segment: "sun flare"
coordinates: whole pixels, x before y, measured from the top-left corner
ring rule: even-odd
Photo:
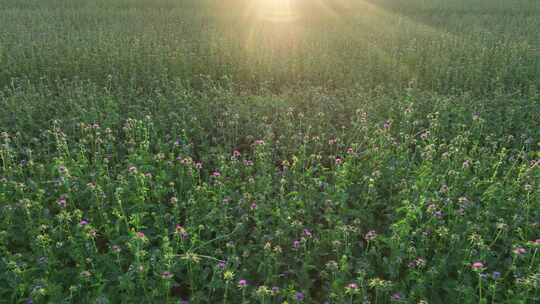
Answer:
[[[292,2],[294,0],[255,0],[254,5],[255,15],[260,19],[269,21],[274,22],[292,22],[298,18],[298,14],[296,13]]]

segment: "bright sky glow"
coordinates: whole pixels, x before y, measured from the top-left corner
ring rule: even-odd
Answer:
[[[253,8],[255,15],[257,18],[273,22],[283,23],[284,22],[290,22],[294,21],[299,17],[293,5],[292,0],[254,0],[254,4]]]

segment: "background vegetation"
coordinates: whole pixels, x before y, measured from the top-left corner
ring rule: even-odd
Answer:
[[[0,303],[280,303],[540,303],[540,30],[540,2],[531,0],[500,1],[496,0],[361,0],[294,0],[288,13],[262,9],[266,2],[241,0],[96,0],[0,0]]]

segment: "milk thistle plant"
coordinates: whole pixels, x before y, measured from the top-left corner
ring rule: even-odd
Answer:
[[[540,57],[538,53],[539,1],[438,0],[308,1],[291,1],[289,14],[274,14],[278,1],[221,1],[119,0],[111,1],[53,0],[31,1],[0,0],[0,36],[0,303],[536,303],[540,303]]]

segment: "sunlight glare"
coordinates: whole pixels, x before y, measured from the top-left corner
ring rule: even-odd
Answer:
[[[288,22],[292,22],[296,20],[298,16],[294,11],[292,0],[254,0],[255,4],[256,16],[260,19],[272,22],[284,23]]]

